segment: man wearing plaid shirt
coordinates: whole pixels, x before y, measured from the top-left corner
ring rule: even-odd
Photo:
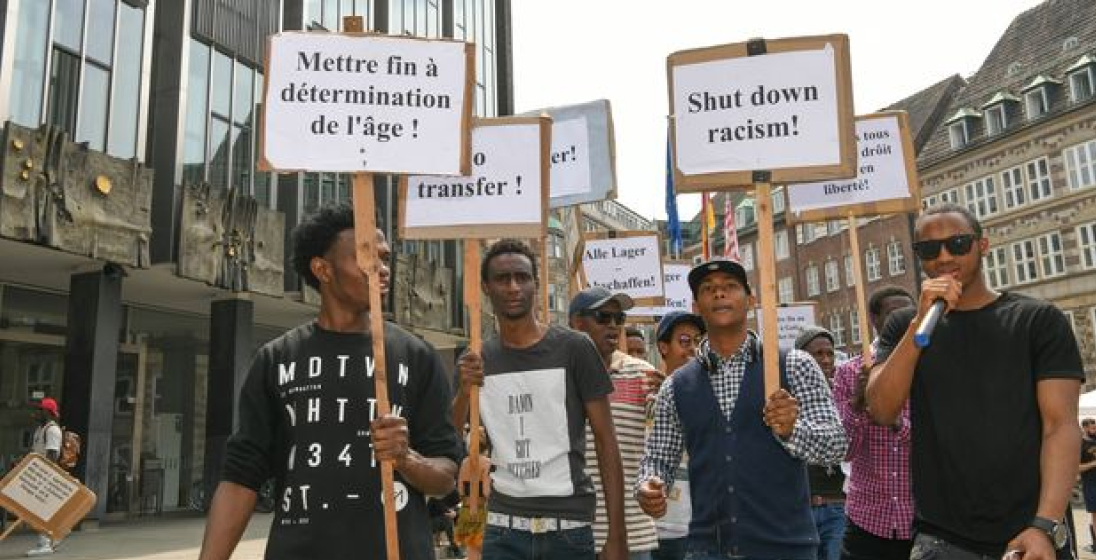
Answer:
[[[908,560],[912,546],[911,533],[914,512],[909,469],[910,431],[908,402],[903,408],[898,422],[891,426],[881,426],[873,422],[865,409],[864,396],[867,375],[861,355],[836,368],[834,398],[849,441],[848,459],[851,463],[851,471],[847,480],[846,513],[848,519],[841,558],[845,560]],[[913,297],[905,290],[894,285],[876,290],[870,297],[868,304],[869,317],[876,333],[880,332],[892,311],[913,305]]]
[[[781,356],[781,389],[765,397],[759,338],[746,328],[746,314],[755,304],[743,267],[735,261],[713,260],[694,267],[688,275],[696,312],[704,319],[709,335],[698,350],[698,356],[662,385],[656,400],[654,424],[647,441],[634,492],[645,512],[659,519],[666,512],[666,496],[683,451],[688,451],[692,511],[687,548],[695,560],[720,558],[814,560],[819,541],[811,515],[805,462],[831,464],[843,460],[847,445],[828,384],[812,357],[794,349]]]

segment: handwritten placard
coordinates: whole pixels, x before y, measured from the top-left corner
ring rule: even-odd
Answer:
[[[583,281],[586,285],[603,287],[614,293],[626,293],[639,305],[664,305],[664,289],[660,245],[657,235],[647,232],[621,232],[609,238],[601,234],[588,234],[581,249]]]
[[[795,303],[777,307],[778,337],[778,344],[781,349],[789,349],[794,348],[794,342],[803,327],[816,324],[816,304],[811,302]],[[756,319],[759,334],[764,332],[763,317],[759,307],[754,314]]]
[[[672,262],[664,262],[663,267],[663,279],[665,295],[665,301],[663,306],[656,307],[644,306],[638,306],[629,311],[629,315],[644,317],[661,317],[672,311],[679,311],[692,312],[693,297],[687,279],[688,272],[691,268],[691,264]]]
[[[744,43],[674,53],[668,60],[674,165],[679,193],[753,185],[756,171],[772,172],[765,182],[783,182],[853,177],[855,173],[851,85],[848,57],[848,39],[844,34],[768,41],[760,39]]]
[[[509,117],[497,119],[478,119],[473,128],[472,175],[459,177],[441,176],[408,176],[401,179],[401,237],[407,239],[486,239],[502,237],[543,237],[546,218],[549,185],[548,160],[550,121],[547,117]]]
[[[910,211],[918,208],[919,193],[914,151],[905,112],[888,112],[858,117],[856,121],[856,135],[858,151],[858,174],[853,180],[788,184],[788,211],[794,221],[818,221],[853,215],[869,215]]]
[[[96,502],[95,495],[58,465],[41,455],[30,453],[0,481],[0,507],[13,513],[36,530],[46,533],[56,540],[61,539],[70,532],[73,526],[89,512]]]
[[[468,173],[468,127],[471,115],[472,45],[463,42],[355,34],[284,32],[268,37],[261,168],[283,171],[304,170],[340,172],[414,172],[449,175]]]
[[[603,200],[614,197],[616,188],[614,138],[610,104],[606,99],[580,104],[542,109],[525,113],[529,115],[548,114],[553,119],[552,133],[550,206],[555,208]]]

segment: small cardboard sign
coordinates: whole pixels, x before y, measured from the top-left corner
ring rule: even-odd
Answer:
[[[633,232],[587,233],[580,249],[582,278],[584,286],[601,286],[614,293],[628,294],[639,305],[660,306],[664,304],[664,290],[660,241],[656,233],[637,231]]]
[[[777,306],[778,338],[778,344],[781,349],[794,349],[794,341],[803,327],[810,325],[816,325],[817,303],[813,302],[798,302],[789,304]],[[765,333],[760,307],[755,310],[754,316],[756,317],[758,333]]]
[[[858,153],[858,174],[853,180],[788,184],[788,218],[791,223],[820,221],[843,217],[916,211],[919,207],[919,188],[915,157],[906,112],[894,111],[861,116],[856,118],[856,133]]]
[[[693,298],[687,277],[693,265],[678,261],[667,261],[662,264],[664,289],[664,305],[659,307],[637,306],[628,312],[629,316],[646,317],[661,317],[673,311],[693,312]]]
[[[555,208],[615,198],[616,188],[614,134],[610,104],[608,100],[599,100],[581,104],[550,108],[523,113],[529,117],[546,113],[552,118],[551,179],[550,205]]]
[[[61,540],[89,512],[96,502],[96,495],[55,463],[42,455],[30,453],[0,481],[0,507],[11,512],[37,531],[48,534],[52,540]]]
[[[759,182],[780,183],[849,178],[855,176],[855,142],[853,136],[853,107],[848,38],[844,34],[771,40],[757,39],[742,43],[677,52],[668,57],[670,110],[672,119],[671,135],[675,185],[679,193],[747,187]]]
[[[550,119],[546,117],[508,117],[493,119],[476,119],[472,133],[472,175],[459,177],[415,175],[400,177],[400,237],[406,239],[489,239],[503,237],[544,237],[547,213],[549,185],[548,154],[551,130]]]
[[[421,173],[456,175],[468,173],[469,126],[473,103],[474,50],[471,44],[448,40],[430,40],[382,35],[306,32],[283,32],[268,37],[263,116],[259,165],[261,170],[298,171]]]

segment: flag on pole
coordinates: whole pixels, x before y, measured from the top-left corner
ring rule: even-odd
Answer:
[[[740,255],[732,199],[729,193],[724,193],[725,199],[724,212],[725,210],[724,223],[724,237],[725,245],[724,256],[736,261],[740,261]]]
[[[665,208],[667,215],[667,227],[670,240],[670,251],[674,258],[679,258],[682,250],[682,234],[680,221],[676,201],[676,194],[674,188],[670,140],[667,140],[666,177],[666,191]]]
[[[715,221],[713,205],[708,192],[702,192],[702,199],[701,234],[701,250],[702,256],[705,261],[710,260],[712,255],[711,246],[711,238],[712,234],[715,230]]]

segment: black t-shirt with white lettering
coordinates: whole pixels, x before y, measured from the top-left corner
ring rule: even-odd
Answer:
[[[222,478],[256,490],[269,475],[277,478],[276,506],[265,557],[272,560],[384,558],[385,546],[379,463],[373,459],[368,429],[369,421],[377,415],[373,376],[372,341],[368,335],[325,331],[313,322],[296,328],[263,346],[255,356],[239,398],[239,428],[228,443]],[[430,346],[394,324],[384,324],[388,395],[393,413],[408,419],[411,447],[423,456],[460,459],[462,447],[450,420],[451,390],[439,358]],[[434,559],[426,497],[395,473],[401,559],[416,560]]]
[[[1041,434],[1042,424],[1035,391],[1039,381],[1062,378],[1084,380],[1083,368],[1076,341],[1065,315],[1048,302],[1012,293],[1004,293],[991,304],[974,311],[952,311],[940,319],[927,348],[919,356],[911,389],[912,448],[911,453],[912,484],[916,511],[915,528],[991,556],[1000,558],[1008,541],[1026,527],[1034,517],[1039,499]],[[907,331],[916,309],[909,308],[893,312],[880,336],[878,363],[884,362]]]

